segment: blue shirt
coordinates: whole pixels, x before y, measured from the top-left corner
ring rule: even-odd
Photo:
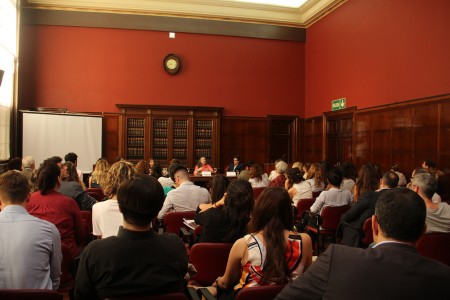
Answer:
[[[30,215],[25,208],[19,205],[8,205],[0,213],[0,288],[5,289],[52,289],[56,290],[59,286],[59,278],[61,274],[61,264],[62,260],[60,235],[54,224]]]

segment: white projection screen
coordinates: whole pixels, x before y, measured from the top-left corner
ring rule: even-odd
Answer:
[[[46,159],[52,156],[59,156],[63,158],[68,152],[75,152],[78,156],[78,169],[85,173],[91,172],[98,158],[102,157],[102,116],[83,115],[64,113],[50,113],[22,111],[22,156],[33,156],[37,168]]]

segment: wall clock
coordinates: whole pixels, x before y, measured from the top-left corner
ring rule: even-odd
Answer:
[[[181,67],[181,61],[179,57],[176,55],[171,53],[167,55],[166,55],[163,60],[163,66],[165,71],[170,75],[174,75],[178,73],[180,71]]]

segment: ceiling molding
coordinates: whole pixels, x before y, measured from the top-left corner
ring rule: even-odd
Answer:
[[[268,5],[248,3],[226,0],[129,0],[125,1],[121,0],[74,0],[70,1],[52,0],[24,0],[23,5],[28,8],[93,12],[98,12],[122,14],[134,14],[203,19],[275,25],[304,28],[310,25],[346,1],[347,0],[308,0],[304,5],[299,8],[292,8]]]

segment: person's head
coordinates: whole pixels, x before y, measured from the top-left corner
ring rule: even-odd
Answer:
[[[329,172],[328,171],[327,177],[329,184],[337,188],[339,188],[342,182],[343,178],[342,174],[339,169],[338,167],[334,168]]]
[[[79,182],[80,180],[79,176],[77,172],[76,166],[71,162],[70,161],[66,161],[63,165],[61,169],[61,179],[68,182]]]
[[[250,171],[248,170],[244,170],[239,173],[237,178],[239,179],[248,180],[250,179]]]
[[[303,172],[307,174],[308,173],[311,166],[311,163],[307,162],[305,162],[302,169],[301,170],[305,171]]]
[[[436,177],[428,173],[416,173],[414,177],[411,181],[412,183],[412,190],[419,194],[422,197],[426,198],[431,201],[431,199],[436,191],[437,187],[437,182]]]
[[[68,162],[72,162],[76,167],[77,165],[77,158],[78,158],[77,154],[76,154],[72,152],[71,152],[67,154],[66,154],[64,158],[65,161]]]
[[[356,171],[355,167],[352,163],[348,162],[345,162],[338,167],[340,168],[344,179],[350,179],[355,180],[356,178]]]
[[[246,169],[248,169],[249,170],[252,165],[256,163],[252,160],[250,160],[246,162],[245,165]]]
[[[386,191],[378,198],[375,209],[375,214],[372,218],[372,222],[374,241],[378,243],[383,240],[387,239],[411,243],[416,242],[425,229],[426,209],[425,204],[418,194],[406,188],[394,188]]]
[[[309,179],[314,178],[315,186],[318,187],[325,183],[325,179],[327,175],[327,169],[326,164],[320,163],[314,163],[310,168],[308,172],[312,174],[310,178],[309,176]],[[311,169],[315,170],[314,171],[314,173],[312,173]]]
[[[226,209],[229,219],[229,228],[225,237],[224,242],[234,242],[236,239],[241,238],[243,233],[246,232],[246,228],[255,203],[252,186],[248,180],[236,179],[229,184],[225,201],[224,208]]]
[[[156,178],[158,178],[162,176],[162,169],[159,163],[158,162],[154,162],[153,167],[151,169],[151,175]]]
[[[425,169],[434,168],[432,169],[436,168],[436,164],[433,160],[427,159],[423,161],[421,167]]]
[[[364,192],[369,191],[374,191],[378,189],[379,184],[379,180],[377,171],[374,165],[369,163],[362,166],[358,174],[358,179],[356,183],[356,188],[358,192],[358,195],[362,195]]]
[[[199,167],[204,166],[207,162],[206,157],[200,157],[200,159],[198,161],[198,165]]]
[[[58,156],[53,156],[49,158],[44,161],[44,165],[47,162],[51,162],[57,164],[60,168],[62,165],[62,158]]]
[[[300,168],[298,169],[303,170],[304,166],[303,163],[299,162],[295,162],[292,164],[292,168]]]
[[[286,171],[287,180],[288,179],[291,183],[295,184],[299,183],[304,180],[303,174],[304,175],[303,171],[298,168],[291,168]]]
[[[105,179],[106,181],[107,172],[109,168],[109,163],[104,159],[102,158],[97,160],[92,176],[93,181],[94,181],[101,186],[103,186]]]
[[[254,233],[262,231],[264,237],[266,249],[266,257],[271,257],[265,263],[263,267],[264,271],[262,282],[273,281],[277,283],[283,283],[287,281],[289,272],[286,263],[286,243],[284,235],[284,230],[292,230],[293,226],[293,217],[291,200],[286,189],[279,187],[269,187],[262,192],[256,203],[252,213],[252,217],[249,223],[249,230]]]
[[[35,161],[32,156],[24,156],[22,159],[22,164],[23,168],[30,168],[28,169],[34,170],[35,168]]]
[[[391,168],[391,170],[395,172],[399,172],[400,170],[400,169],[398,164],[394,164]]]
[[[150,158],[149,161],[150,168],[154,168],[153,167],[155,163],[154,159],[152,158]]]
[[[179,160],[177,158],[173,158],[169,163],[169,166],[176,164],[180,164]]]
[[[181,184],[189,181],[189,173],[186,167],[182,165],[177,165],[176,169],[175,167],[173,173],[173,174],[175,185],[176,186],[182,185]]]
[[[275,166],[275,170],[276,170],[278,174],[284,174],[286,172],[288,165],[283,161],[279,161]]]
[[[306,179],[311,179],[315,177],[316,170],[319,166],[319,164],[318,163],[314,163],[312,164],[311,164],[308,170],[306,177]]]
[[[259,164],[255,163],[250,167],[249,172],[250,170],[250,178],[254,178],[260,180],[262,180],[262,176],[263,172],[261,166]]]
[[[149,175],[150,173],[150,166],[148,161],[146,160],[140,160],[136,165],[136,170],[138,174],[145,174]]]
[[[19,157],[13,157],[15,158],[11,158],[8,162],[7,169],[9,170],[13,170],[22,171],[22,159]]]
[[[155,219],[158,213],[161,209],[164,201],[164,192],[160,183],[153,177],[146,174],[137,174],[132,178],[125,180],[119,187],[117,193],[119,208],[123,215],[124,222],[139,227],[149,227],[152,220]]]
[[[117,191],[121,183],[127,180],[132,178],[136,173],[135,169],[131,163],[124,160],[122,160],[115,163],[109,168],[104,184],[104,186],[102,185],[103,190],[105,195],[109,198],[113,198],[117,193]]]
[[[211,189],[210,187],[211,196],[211,201],[213,204],[222,199],[222,198],[226,192],[229,184],[229,181],[227,177],[223,175],[219,174],[215,175],[211,183]]]
[[[28,201],[30,196],[30,188],[29,183],[26,177],[22,174],[16,170],[10,170],[0,175],[0,194],[1,208],[7,205],[15,204],[16,205],[22,205]]]
[[[388,171],[384,173],[381,180],[381,184],[383,187],[390,188],[396,188],[398,185],[399,180],[399,176],[393,171]]]
[[[239,155],[235,155],[233,158],[233,164],[236,165],[240,164],[241,159]]]
[[[44,195],[49,191],[51,191],[59,188],[60,184],[60,181],[61,169],[57,164],[52,162],[47,162],[49,163],[43,164],[42,168],[38,173],[38,190],[39,188],[41,194]]]

